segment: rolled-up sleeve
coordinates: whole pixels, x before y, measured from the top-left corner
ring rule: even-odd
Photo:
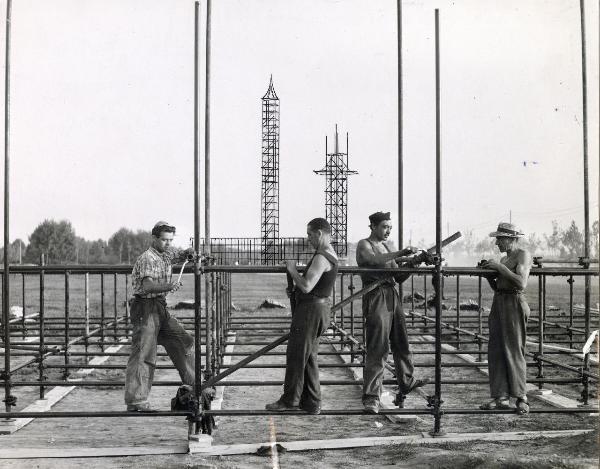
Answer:
[[[153,265],[147,257],[145,256],[139,258],[137,266],[137,274],[139,279],[142,280],[147,277],[152,278],[150,279],[156,280],[156,270]]]

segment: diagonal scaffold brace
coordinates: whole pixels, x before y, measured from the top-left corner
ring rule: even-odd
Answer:
[[[287,341],[289,337],[289,332],[250,355],[231,366],[224,371],[204,381],[201,386],[201,391],[209,388],[217,384],[226,377],[280,345]],[[331,313],[343,308],[359,298],[372,291],[389,281],[391,277],[385,277],[377,281],[370,284],[331,307]],[[421,263],[426,258],[430,259],[435,252],[435,246],[411,258],[402,259],[409,263],[417,261]],[[451,236],[442,241],[442,246],[446,246],[462,236],[460,232],[456,232]]]

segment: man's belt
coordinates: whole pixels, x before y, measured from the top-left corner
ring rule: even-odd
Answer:
[[[386,280],[377,286],[377,288],[391,288],[395,287],[396,283],[392,280]],[[366,287],[370,284],[368,284],[364,286]],[[374,283],[373,281],[372,283]]]
[[[307,301],[314,303],[328,303],[329,301],[329,297],[321,297],[313,295],[307,294],[300,294],[296,293],[296,301],[301,302]]]
[[[152,300],[154,299],[165,300],[165,296],[164,295],[160,295],[151,297],[146,297],[138,294],[134,294],[134,298],[136,299],[145,300]]]
[[[498,289],[497,288],[496,293],[505,294],[522,294],[523,292],[523,290],[519,290],[515,289],[511,290],[512,289]]]

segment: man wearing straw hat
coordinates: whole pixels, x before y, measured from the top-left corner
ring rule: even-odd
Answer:
[[[481,405],[480,408],[486,410],[510,408],[509,397],[516,398],[516,411],[520,414],[526,414],[530,411],[526,393],[526,362],[525,358],[526,338],[526,326],[530,311],[524,293],[532,264],[531,254],[518,247],[518,239],[524,235],[516,226],[510,223],[500,223],[496,231],[490,233],[490,237],[496,237],[496,244],[501,253],[507,253],[499,262],[492,260],[482,261],[478,266],[495,271],[492,275],[486,277],[494,292],[494,296],[489,318],[488,364],[490,388],[492,400]]]
[[[166,294],[179,290],[181,283],[172,281],[172,262],[180,262],[194,255],[193,249],[179,250],[170,246],[175,233],[175,227],[164,221],[159,221],[153,226],[151,247],[141,254],[135,262],[132,273],[132,283],[134,295],[130,314],[133,331],[131,350],[127,365],[125,383],[125,402],[129,412],[156,412],[147,401],[152,384],[156,360],[157,345],[163,345],[179,373],[184,384],[193,386],[195,369],[194,342],[192,337],[175,318],[170,315],[166,306]]]
[[[391,277],[385,283],[363,297],[362,307],[365,324],[366,352],[363,375],[363,405],[366,412],[377,414],[379,411],[383,377],[386,360],[391,347],[399,390],[395,403],[402,408],[405,396],[416,388],[427,384],[427,380],[416,379],[413,375],[414,368],[401,301],[395,287],[395,281]],[[373,268],[398,268],[395,260],[403,256],[416,253],[416,249],[408,247],[400,251],[393,250],[386,242],[391,232],[392,226],[389,212],[377,212],[369,216],[371,233],[369,237],[360,241],[357,246],[356,258],[358,266]],[[389,277],[389,274],[375,272],[360,274],[364,287],[384,277]],[[395,277],[397,281],[402,282],[411,274],[400,274]]]

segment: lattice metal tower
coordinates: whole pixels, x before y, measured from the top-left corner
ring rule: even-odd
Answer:
[[[279,99],[273,87],[272,75],[268,89],[262,100],[262,161],[261,214],[261,236],[262,240],[261,255],[261,264],[274,264],[278,261],[279,229],[279,144],[280,122],[280,108]]]
[[[335,128],[334,152],[329,154],[327,136],[326,137],[326,157],[325,168],[313,171],[317,174],[326,176],[325,200],[326,218],[331,225],[332,231],[331,239],[333,247],[338,255],[343,257],[347,255],[347,218],[348,196],[348,176],[359,173],[348,168],[348,133],[346,133],[346,153],[339,151],[337,124]]]

